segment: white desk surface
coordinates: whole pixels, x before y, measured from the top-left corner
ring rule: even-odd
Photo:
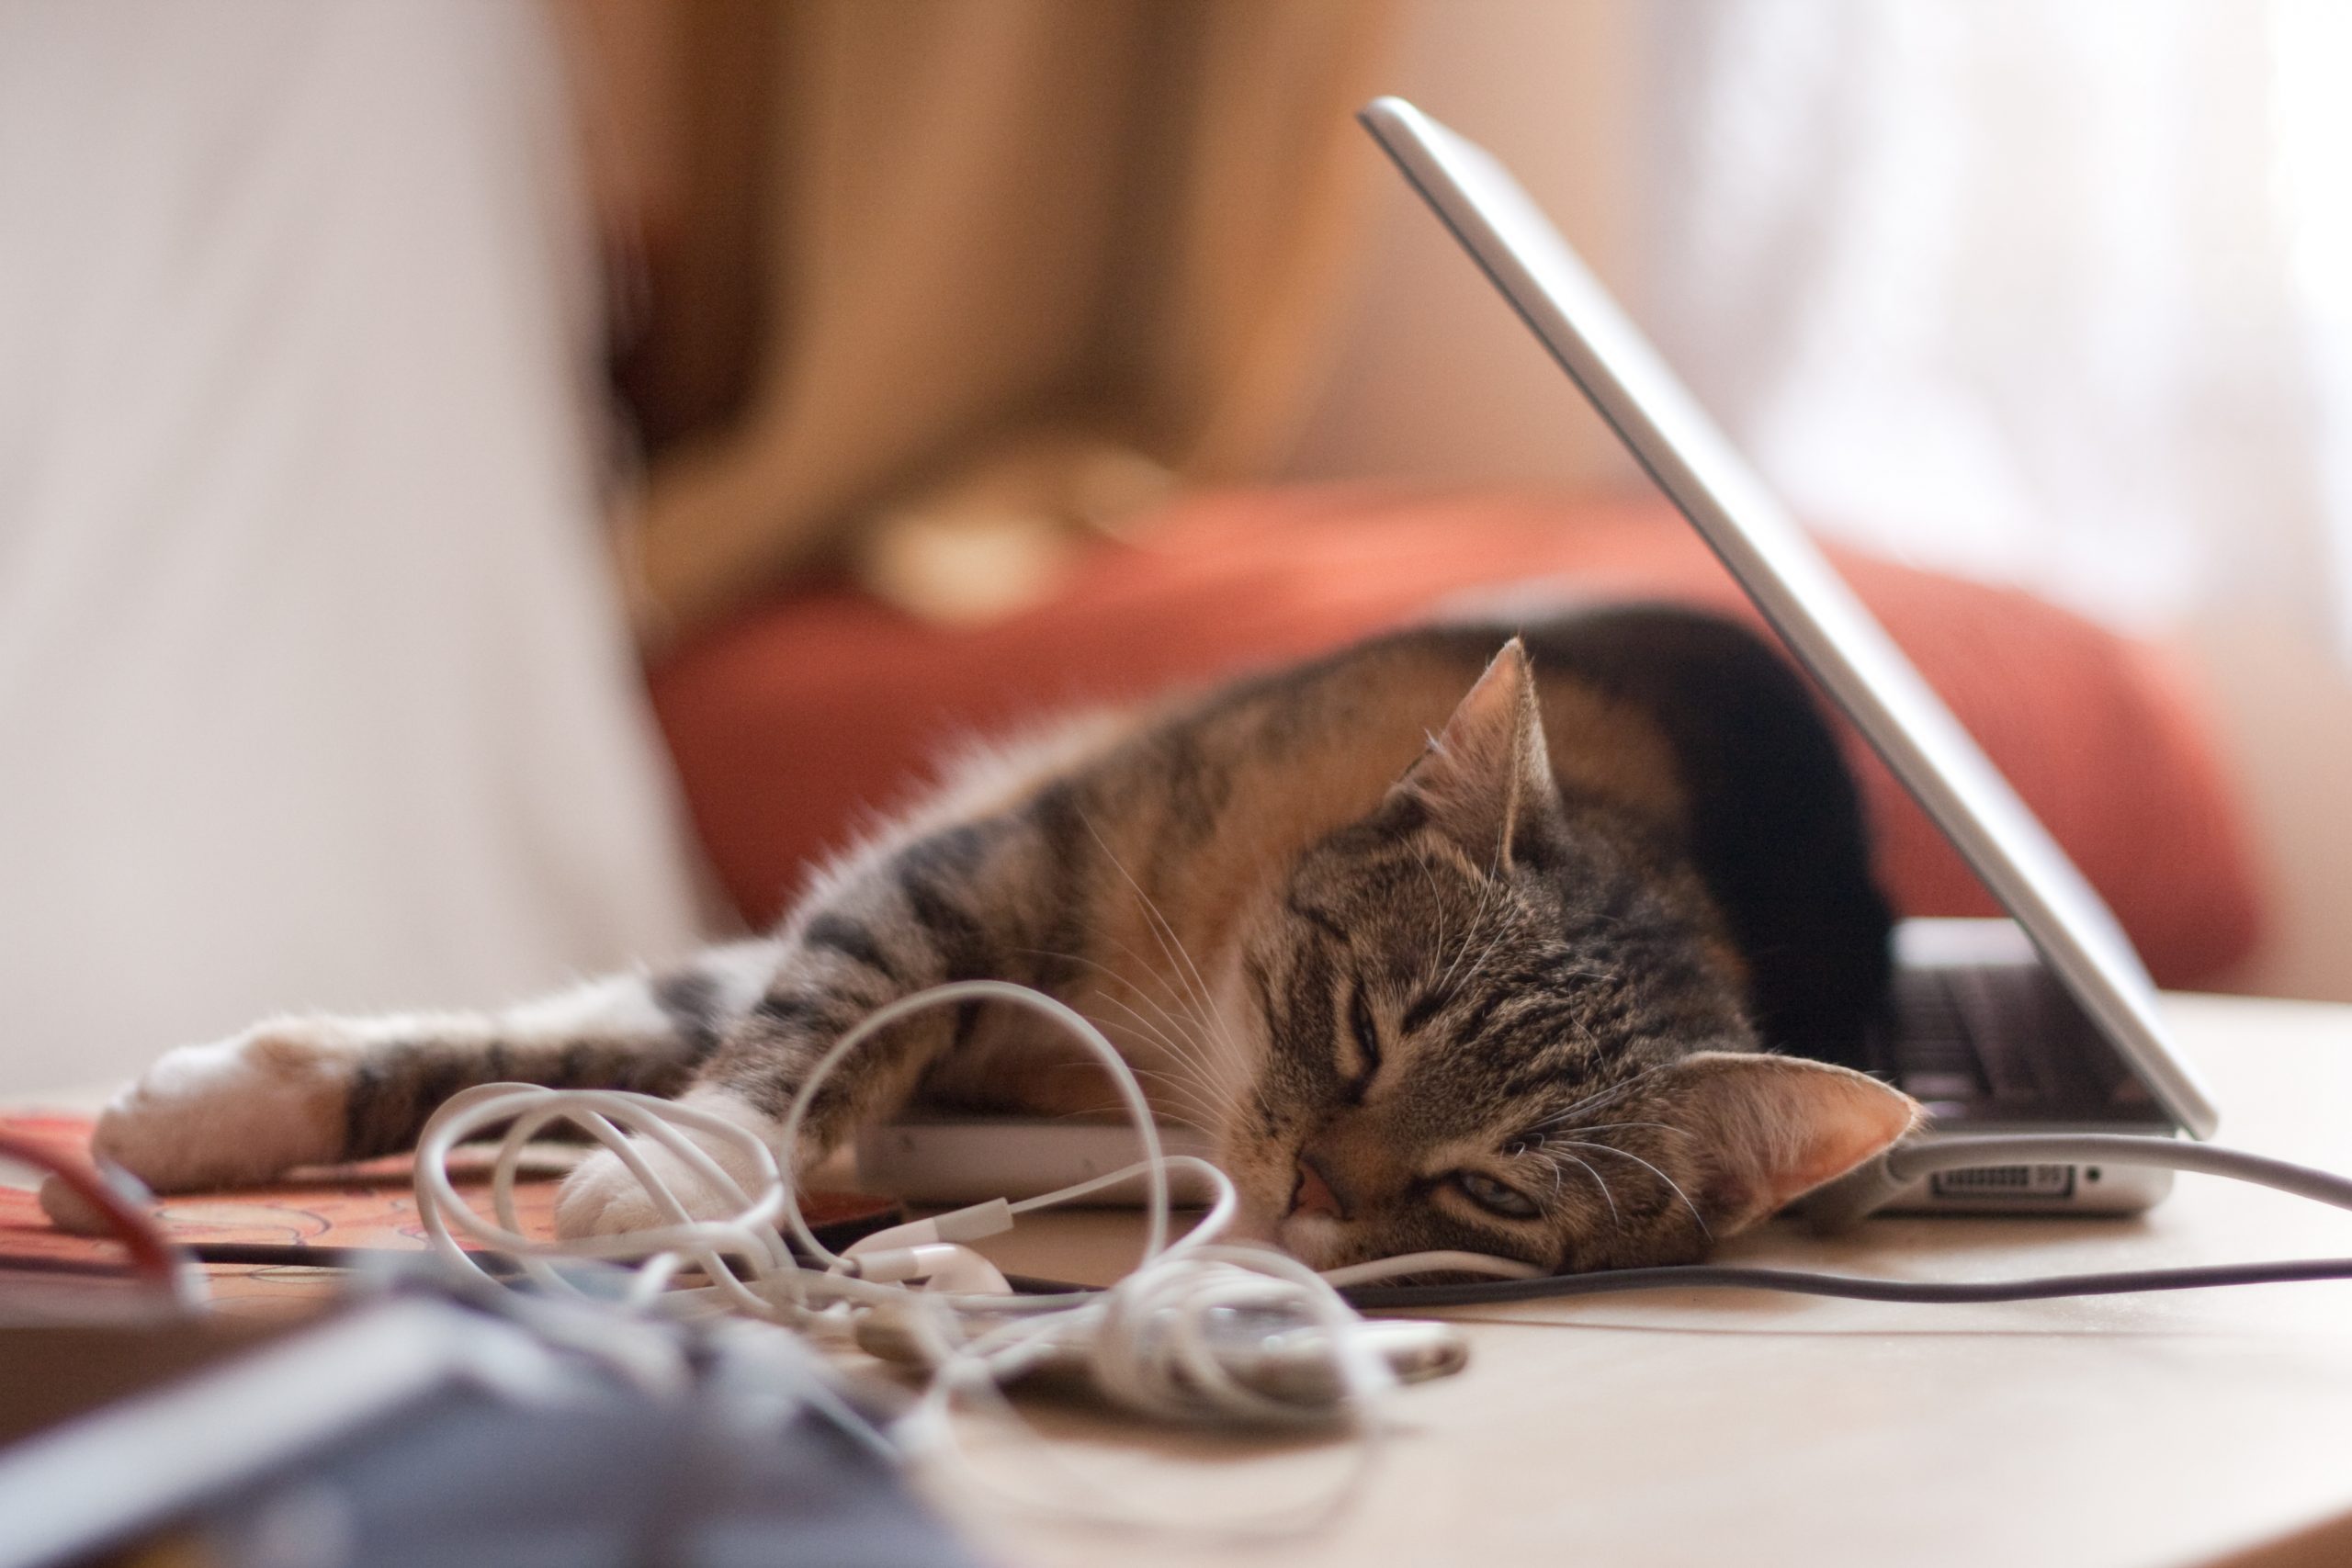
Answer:
[[[1366,1489],[1338,1522],[1311,1536],[1253,1548],[1138,1534],[1110,1536],[1012,1516],[941,1483],[939,1498],[1007,1566],[1280,1562],[1286,1568],[1428,1563],[2145,1565],[2352,1563],[2352,1282],[1991,1306],[1912,1306],[1707,1292],[1452,1312],[1474,1341],[1467,1371],[1399,1395],[1400,1429]],[[1884,1220],[1832,1241],[1781,1225],[1725,1247],[1726,1258],[1920,1278],[1965,1278],[2352,1253],[2352,1214],[2190,1176],[2156,1212],[2134,1220]],[[2220,1142],[2337,1169],[2352,1169],[2352,1008],[2176,996],[2165,1002],[2186,1052],[2206,1069],[2224,1115]],[[1159,1435],[1078,1411],[1038,1411],[1066,1461],[1199,1515],[1304,1496],[1349,1456],[1338,1446]],[[1100,1279],[1132,1245],[1133,1220],[1096,1213],[1027,1224],[990,1248],[1009,1269]],[[990,1462],[1021,1463],[1014,1450],[972,1426]]]

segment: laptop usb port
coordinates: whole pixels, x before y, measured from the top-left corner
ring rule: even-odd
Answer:
[[[1938,1198],[1983,1198],[2066,1199],[2075,1194],[2075,1167],[2063,1164],[2039,1164],[1973,1168],[1937,1173],[1930,1178],[1930,1192]]]

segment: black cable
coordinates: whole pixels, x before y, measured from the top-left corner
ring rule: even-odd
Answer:
[[[2352,1258],[2321,1258],[2061,1275],[1973,1282],[1914,1281],[1765,1268],[1704,1264],[1430,1285],[1369,1285],[1342,1290],[1343,1298],[1362,1309],[1396,1309],[1505,1303],[1669,1289],[1746,1289],[1904,1303],[1940,1304],[2000,1303],[2352,1278]],[[2236,1179],[2340,1208],[2352,1209],[2352,1180],[2308,1167],[2216,1145],[2137,1134],[2068,1134],[1948,1136],[1898,1146],[1816,1193],[1806,1206],[1818,1229],[1842,1229],[1883,1204],[1910,1182],[1939,1171],[2010,1164],[2091,1162],[2153,1166]]]
[[[1484,1305],[1673,1289],[1744,1289],[1882,1302],[1934,1304],[2000,1303],[2352,1278],[2352,1258],[2319,1258],[2048,1276],[1988,1281],[1914,1281],[1756,1267],[1693,1265],[1430,1285],[1367,1285],[1341,1290],[1350,1304],[1368,1311]]]

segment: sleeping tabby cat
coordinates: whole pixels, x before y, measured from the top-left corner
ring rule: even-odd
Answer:
[[[293,1166],[403,1149],[438,1102],[466,1085],[507,1079],[675,1094],[772,1136],[807,1064],[855,1021],[891,998],[949,980],[1001,976],[1062,997],[1116,1041],[1163,1116],[1204,1127],[1243,1196],[1242,1230],[1321,1267],[1424,1248],[1469,1248],[1569,1270],[1683,1260],[1885,1146],[1913,1125],[1913,1103],[1855,1068],[1887,977],[1888,911],[1871,882],[1855,789],[1803,686],[1767,647],[1729,623],[1675,610],[1623,607],[1507,633],[1453,626],[1404,632],[1172,706],[1084,717],[972,759],[923,807],[825,871],[774,934],[498,1013],[274,1020],[225,1043],[171,1052],[107,1109],[96,1145],[161,1190],[253,1181]],[[1073,1113],[1110,1109],[1114,1097],[1093,1066],[1008,1010],[971,1005],[908,1021],[850,1063],[812,1105],[808,1156],[913,1100],[982,1111]],[[598,1153],[571,1178],[559,1220],[569,1235],[623,1229],[652,1217],[614,1156]]]

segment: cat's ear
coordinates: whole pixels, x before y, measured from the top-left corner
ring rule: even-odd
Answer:
[[[1391,790],[1391,802],[1409,798],[1478,865],[1507,866],[1532,829],[1550,829],[1562,809],[1550,761],[1529,660],[1521,641],[1515,637],[1504,646],[1423,752]]]
[[[1693,1136],[1693,1159],[1705,1173],[1690,1197],[1718,1239],[1754,1224],[1892,1145],[1918,1123],[1920,1109],[1908,1096],[1862,1073],[1820,1062],[1751,1053],[1700,1052],[1667,1068],[1658,1090],[1663,1115]]]

